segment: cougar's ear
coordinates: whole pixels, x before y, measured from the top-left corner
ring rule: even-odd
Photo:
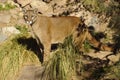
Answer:
[[[23,13],[26,13],[27,10],[24,8],[22,9]]]
[[[34,13],[38,13],[38,9],[36,7],[34,10]]]

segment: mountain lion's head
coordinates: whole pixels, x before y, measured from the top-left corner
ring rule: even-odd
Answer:
[[[38,10],[36,9],[29,10],[23,9],[23,17],[25,21],[27,24],[31,25],[36,21],[37,13],[38,15]]]

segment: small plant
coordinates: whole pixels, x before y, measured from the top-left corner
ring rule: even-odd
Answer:
[[[14,26],[17,28],[15,29],[18,29],[21,33],[26,34],[28,33],[28,29],[25,25],[21,26],[19,25]]]
[[[0,3],[0,10],[3,10],[3,7]]]
[[[84,46],[84,51],[86,52],[90,52],[88,51],[92,48],[91,47],[90,43],[86,40],[85,39]]]
[[[13,9],[17,6],[10,4],[12,3],[3,3],[5,4],[0,4],[0,11],[4,10],[8,10]]]

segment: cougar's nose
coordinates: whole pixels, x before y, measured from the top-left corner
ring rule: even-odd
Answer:
[[[32,24],[32,21],[27,21],[26,23],[28,24]]]
[[[32,24],[32,21],[30,21],[29,24]]]

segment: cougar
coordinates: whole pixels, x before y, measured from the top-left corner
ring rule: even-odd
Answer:
[[[37,9],[34,9],[28,10],[25,9],[23,10],[24,14],[23,16],[25,21],[29,26],[30,27],[33,34],[34,34],[35,38],[36,39],[38,44],[40,45],[42,44],[43,46],[42,51],[44,54],[44,60],[47,60],[47,57],[45,57],[50,55],[51,48],[51,44],[54,43],[62,43],[64,39],[70,35],[73,35],[73,40],[74,44],[80,48],[82,43],[83,43],[85,39],[87,39],[92,43],[94,47],[98,47],[102,50],[106,50],[111,51],[112,49],[113,48],[106,46],[108,45],[104,45],[99,42],[89,33],[88,29],[83,20],[82,21],[79,17],[69,16],[55,17],[51,17],[43,16],[39,15]]]

